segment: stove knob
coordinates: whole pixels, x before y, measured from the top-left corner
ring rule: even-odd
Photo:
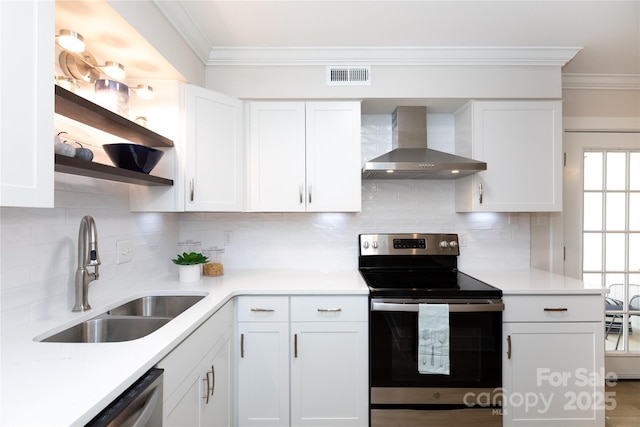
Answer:
[[[449,247],[453,249],[455,249],[458,245],[457,241],[453,240],[449,242]]]
[[[369,247],[369,243],[370,242],[366,241],[363,243],[363,247],[366,249],[370,248]]]
[[[449,247],[449,243],[446,241],[441,241],[439,245],[441,249],[445,249]]]
[[[372,243],[372,247],[375,249],[379,248],[378,247],[378,243],[377,241],[373,241]]]

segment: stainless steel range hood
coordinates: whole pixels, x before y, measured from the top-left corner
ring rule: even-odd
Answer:
[[[362,172],[362,179],[455,179],[488,169],[486,163],[447,153],[427,148],[426,127],[426,107],[411,107],[397,107],[393,114],[393,130],[392,151],[366,162]]]

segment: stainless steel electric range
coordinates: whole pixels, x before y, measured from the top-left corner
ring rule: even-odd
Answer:
[[[502,426],[500,403],[502,380],[502,291],[457,270],[459,243],[457,234],[414,234],[360,234],[359,269],[370,290],[370,405],[372,426],[472,425],[477,426]]]

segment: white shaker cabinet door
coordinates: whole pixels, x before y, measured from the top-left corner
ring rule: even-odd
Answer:
[[[188,84],[186,91],[186,149],[185,190],[186,196],[185,211],[242,211],[244,206],[244,152],[243,129],[243,101],[203,88]]]
[[[239,322],[238,329],[240,340],[240,352],[238,362],[238,426],[263,426],[280,427],[289,425],[289,369],[288,322]]]
[[[253,102],[250,107],[250,200],[250,210],[264,212],[302,212],[306,210],[305,197],[305,104],[300,102]]]
[[[529,323],[504,323],[504,333],[507,343],[503,365],[503,385],[504,389],[503,416],[503,426],[556,427],[604,427],[604,408],[611,403],[604,394],[603,327],[602,322],[549,323],[533,322]]]
[[[0,1],[0,37],[3,41],[0,64],[0,108],[2,112],[0,120],[0,206],[33,207],[54,207],[54,90],[52,77],[54,73],[54,2],[30,1]]]
[[[562,207],[562,124],[561,101],[472,101],[456,113],[456,154],[486,162],[487,170],[456,180],[456,212],[482,211],[487,212],[542,212],[560,211]]]
[[[232,425],[232,404],[233,388],[231,382],[232,375],[230,333],[228,333],[217,345],[203,365],[203,377],[201,381],[203,388],[203,392],[200,397],[201,411],[200,426],[205,427],[226,427]]]
[[[361,111],[359,102],[308,102],[306,106],[306,162],[307,168],[306,195],[307,211],[316,212],[357,212],[361,210],[361,167],[360,160],[361,144],[360,137]]]
[[[352,426],[366,426],[368,422],[368,371],[367,322],[292,322],[293,352],[291,359],[291,426],[314,426],[318,427],[337,426],[343,427]]]

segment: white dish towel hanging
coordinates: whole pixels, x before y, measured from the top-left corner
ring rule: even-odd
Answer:
[[[447,304],[419,304],[418,321],[418,372],[421,374],[437,374],[450,375],[449,318],[449,308]]]

